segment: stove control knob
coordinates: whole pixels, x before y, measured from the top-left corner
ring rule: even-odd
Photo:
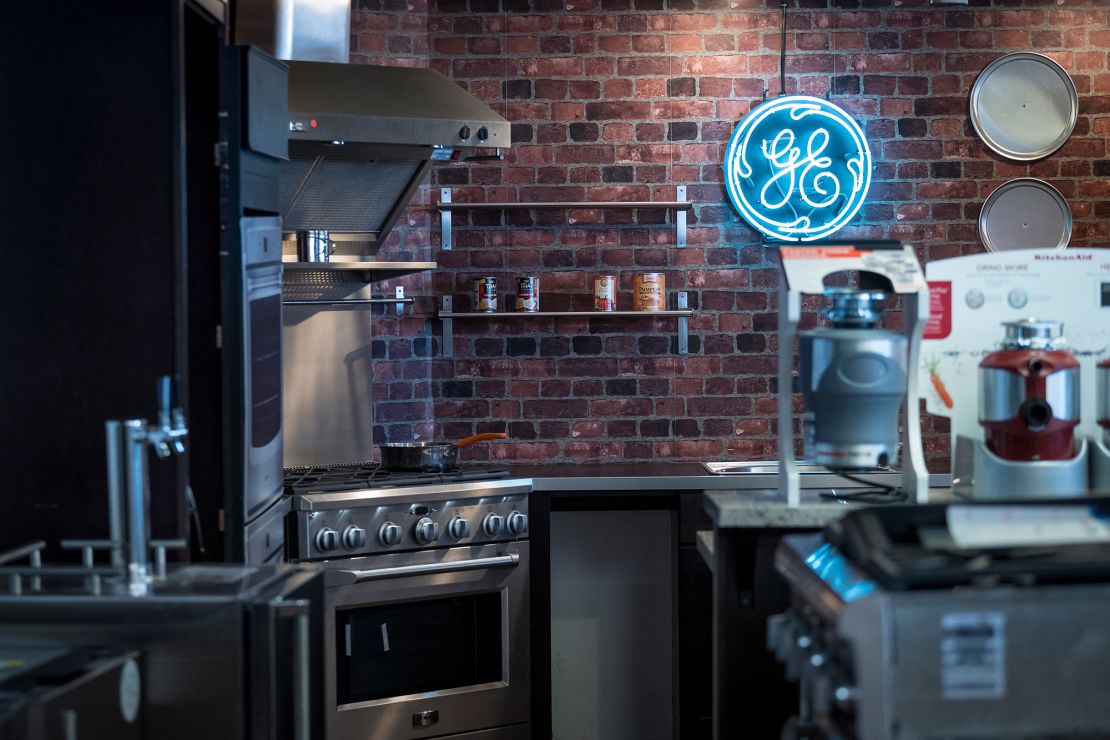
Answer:
[[[478,129],[477,134],[478,139],[482,141],[486,141],[489,137],[489,133],[488,129],[484,126],[483,126]]]
[[[527,519],[527,515],[517,511],[513,511],[507,516],[506,526],[509,533],[518,536],[526,533],[528,525]]]
[[[349,550],[354,550],[362,548],[366,545],[366,530],[353,524],[345,528],[342,535],[342,543],[345,548]]]
[[[456,540],[460,540],[464,538],[469,537],[471,533],[471,529],[468,521],[462,517],[456,516],[449,523],[447,529],[449,535]]]
[[[316,548],[321,552],[329,552],[335,550],[338,546],[338,533],[333,529],[329,527],[325,527],[317,532],[315,539]]]
[[[459,135],[460,140],[466,140],[470,138],[471,134],[471,130],[469,126],[464,125],[460,128]]]
[[[438,540],[440,532],[438,524],[428,517],[424,517],[419,520],[415,526],[414,535],[417,541],[423,545],[428,545]]]
[[[379,528],[378,539],[383,546],[390,547],[394,546],[400,543],[402,538],[402,531],[400,526],[390,521],[388,521]]]
[[[483,519],[482,528],[485,534],[489,536],[495,536],[500,533],[503,523],[503,519],[499,514],[490,513]]]

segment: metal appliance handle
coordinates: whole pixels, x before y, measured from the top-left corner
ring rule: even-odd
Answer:
[[[293,740],[310,740],[310,690],[309,645],[309,619],[307,602],[302,602],[302,611],[295,616],[294,635],[293,677],[294,691],[293,714]]]
[[[426,575],[485,569],[514,567],[518,565],[520,557],[516,552],[505,555],[448,562],[411,565],[368,570],[345,570],[327,571],[328,585],[351,585],[368,581],[416,575]]]

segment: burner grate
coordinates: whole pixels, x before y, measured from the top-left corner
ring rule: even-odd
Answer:
[[[385,470],[378,462],[366,462],[284,468],[284,492],[290,495],[299,493],[318,492],[334,492],[370,488],[374,489],[500,479],[512,477],[507,469],[475,468],[458,468],[442,472],[402,472]]]

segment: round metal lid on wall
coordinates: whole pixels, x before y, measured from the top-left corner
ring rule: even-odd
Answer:
[[[983,205],[979,218],[979,232],[981,241],[988,250],[995,251],[1042,248],[1064,249],[1069,244],[1072,228],[1072,217],[1067,203],[1059,191],[1047,182],[1033,178],[1020,178],[1007,182],[992,192]]]
[[[986,66],[976,79],[970,94],[970,117],[975,131],[988,147],[1001,156],[1017,161],[1031,161],[1049,156],[1065,143],[1074,129],[1078,113],[1078,97],[1074,83],[1066,71],[1052,59],[1041,54],[1021,52],[1002,56]]]

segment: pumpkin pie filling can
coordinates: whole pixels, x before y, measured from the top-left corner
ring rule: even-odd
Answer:
[[[474,280],[474,310],[480,312],[495,312],[497,309],[497,298],[496,277],[483,277]]]
[[[595,277],[593,282],[594,308],[597,311],[614,311],[616,308],[616,275],[600,275]]]
[[[635,311],[665,311],[665,273],[638,273],[633,276],[633,306]]]

